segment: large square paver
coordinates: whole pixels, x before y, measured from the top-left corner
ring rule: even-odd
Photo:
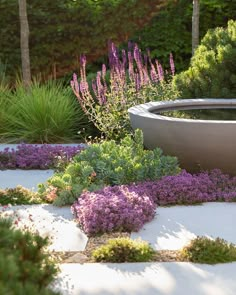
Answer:
[[[0,206],[0,214],[5,215],[12,216],[14,212],[17,212],[17,215],[20,219],[16,227],[22,228],[26,226],[34,231],[38,231],[40,235],[44,237],[49,236],[52,242],[52,243],[49,247],[50,250],[59,251],[82,251],[85,249],[88,238],[80,229],[77,225],[70,210],[70,207],[64,207],[60,208],[47,204],[43,204],[39,205],[13,206],[6,208]]]
[[[206,203],[202,205],[192,206],[177,206],[165,208],[166,207],[158,207],[156,210],[156,215],[154,220],[144,225],[144,226],[139,232],[130,234],[132,239],[139,238],[149,242],[156,250],[176,250],[180,249],[188,243],[192,239],[198,236],[205,236],[215,238],[219,237],[236,244],[236,231],[235,227],[236,221],[236,203]]]
[[[236,263],[224,264],[219,264],[214,266],[208,265],[203,265],[181,262],[172,262],[170,263],[141,263],[101,264],[94,263],[86,264],[64,264],[60,265],[61,272],[54,286],[56,290],[61,292],[62,295],[236,295],[236,282],[235,278],[236,268]]]
[[[17,169],[15,170],[0,170],[0,189],[13,188],[14,188],[19,185],[34,191],[37,191],[37,185],[44,182],[53,175],[54,171],[49,169],[50,170],[25,170]]]

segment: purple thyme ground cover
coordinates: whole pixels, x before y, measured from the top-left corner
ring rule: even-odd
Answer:
[[[45,169],[54,168],[58,162],[58,161],[67,162],[74,156],[84,149],[84,145],[73,146],[69,146],[55,145],[55,146],[47,144],[39,145],[21,144],[15,149],[6,148],[2,151],[0,151],[0,169]]]
[[[151,220],[154,216],[155,206],[166,206],[180,204],[185,204],[189,205],[198,203],[214,201],[225,201],[229,202],[236,201],[236,177],[231,177],[223,173],[219,170],[214,170],[193,175],[183,170],[179,175],[171,176],[164,176],[161,180],[151,181],[147,181],[136,184],[108,187],[96,192],[86,192],[81,195],[72,207],[72,211],[76,217],[80,226],[88,234],[93,234],[105,232],[121,230],[128,231],[137,231],[147,222]]]
[[[152,200],[148,196],[140,195],[134,190],[130,190],[128,186],[124,186],[119,186],[107,187],[101,190],[94,192],[84,192],[77,201],[72,206],[72,211],[78,219],[80,225],[86,233],[90,235],[98,233],[117,231],[125,231],[129,232],[133,231],[137,231],[142,228],[143,224],[152,220],[155,214],[155,210],[156,206]]]

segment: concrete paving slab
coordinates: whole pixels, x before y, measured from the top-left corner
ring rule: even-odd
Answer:
[[[60,266],[61,272],[53,286],[53,289],[60,291],[62,295],[152,295],[236,295],[236,282],[235,278],[236,268],[236,263],[224,264],[219,264],[214,266],[185,263],[173,263],[135,263],[113,264],[63,264]]]
[[[76,223],[73,219],[73,216],[70,210],[70,207],[64,207],[60,208],[52,205],[46,204],[41,204],[39,205],[35,205],[13,206],[6,208],[0,206],[0,214],[6,216],[13,216],[15,220],[19,220],[16,226],[20,228],[24,228],[24,226],[34,231],[38,231],[40,235],[44,237],[49,236],[52,242],[49,248],[50,250],[59,251],[82,251],[85,249],[88,239],[86,235],[80,230]]]
[[[176,250],[180,249],[188,243],[189,241],[197,236],[205,236],[215,238],[219,237],[236,244],[236,232],[235,228],[236,220],[236,203],[219,203],[215,202],[213,203],[204,203],[203,205],[195,206],[177,206],[166,208],[162,207],[158,207],[156,211],[156,215],[153,221],[144,225],[144,227],[137,233],[132,233],[130,238],[140,238],[148,242],[157,250]]]
[[[37,185],[44,182],[50,177],[53,175],[54,171],[50,169],[48,170],[25,170],[17,169],[15,170],[0,170],[0,188],[2,189],[9,188],[13,188],[19,185],[37,192]]]

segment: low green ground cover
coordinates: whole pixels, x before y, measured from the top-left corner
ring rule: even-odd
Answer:
[[[190,244],[183,248],[180,252],[180,257],[185,260],[196,263],[214,264],[219,263],[226,263],[236,261],[236,246],[233,244],[226,241],[222,239],[218,238],[214,240],[206,237],[197,237],[196,239],[192,240]]]
[[[43,202],[43,201],[39,194],[30,190],[27,189],[19,185],[15,188],[9,188],[4,190],[0,188],[0,205],[3,206],[11,204],[12,205],[22,205],[39,204]]]
[[[206,237],[198,237],[190,241],[190,243],[176,252],[176,257],[177,261],[183,261],[197,263],[208,264],[227,263],[236,261],[236,245],[219,238],[214,239],[210,239]],[[92,252],[92,259],[97,262],[111,262],[115,263],[130,262],[145,262],[152,261],[153,259],[157,260],[160,255],[160,251],[155,251],[147,242],[140,240],[133,240],[129,238],[117,238],[115,239],[111,239],[104,245],[98,248]]]
[[[93,252],[92,256],[96,262],[110,262],[117,263],[126,262],[147,262],[152,260],[154,253],[154,251],[150,245],[146,242],[139,240],[133,240],[129,238],[117,238],[115,239],[110,239],[107,244],[100,247]]]

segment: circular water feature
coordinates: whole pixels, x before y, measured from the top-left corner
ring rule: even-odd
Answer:
[[[143,132],[144,136],[144,144],[149,150],[159,146],[165,154],[177,156],[179,160],[181,167],[195,173],[195,171],[218,168],[227,173],[236,174],[236,99],[185,99],[172,101],[152,102],[135,106],[129,109],[129,113],[132,129],[140,128]],[[225,109],[230,110],[235,109],[235,120],[233,112],[231,118],[224,119],[222,117],[217,120],[201,119],[190,119],[170,117],[163,114],[179,110],[183,111],[198,110],[217,110]]]

